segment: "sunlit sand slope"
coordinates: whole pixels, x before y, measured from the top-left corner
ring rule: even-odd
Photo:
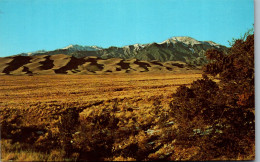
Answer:
[[[90,56],[83,58],[78,58],[62,54],[56,54],[58,55],[47,56],[49,55],[29,56],[17,56],[0,58],[0,75],[24,75],[47,74],[100,74],[123,73],[138,73],[142,72],[155,73],[169,73],[189,70],[194,68],[182,62],[174,61],[161,62],[157,61],[150,61],[152,62],[145,61],[141,61],[137,59],[130,59],[126,60],[119,58],[102,59],[95,56]]]

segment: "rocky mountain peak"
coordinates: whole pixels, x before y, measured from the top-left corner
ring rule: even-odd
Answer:
[[[79,45],[75,44],[77,45],[70,45],[63,48],[62,49],[73,51],[97,51],[103,49],[101,47],[95,46],[83,46]]]
[[[181,42],[187,45],[191,45],[192,46],[196,44],[201,44],[201,42],[195,39],[190,37],[185,36],[183,37],[173,37],[169,39],[173,42]]]

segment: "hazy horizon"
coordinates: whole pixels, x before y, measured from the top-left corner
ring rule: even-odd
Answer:
[[[57,0],[53,1],[49,0],[2,0],[0,3],[0,44],[0,57],[26,52],[31,52],[39,50],[52,50],[65,47],[71,44],[76,44],[86,46],[91,46],[93,45],[105,48],[112,46],[123,46],[137,43],[144,44],[154,42],[158,43],[175,36],[188,36],[200,41],[212,41],[222,45],[229,46],[228,42],[234,38],[238,38],[248,30],[253,27],[254,21],[254,0],[199,0],[195,1],[187,0],[126,0],[122,1],[118,0],[101,0],[97,1],[85,0],[69,0],[65,1]]]

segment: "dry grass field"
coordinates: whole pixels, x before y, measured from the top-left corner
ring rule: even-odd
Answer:
[[[0,85],[0,100],[1,107],[12,108],[22,108],[29,105],[39,103],[73,103],[77,102],[81,103],[84,102],[106,100],[118,98],[137,98],[141,97],[144,98],[154,96],[167,95],[173,93],[176,88],[181,85],[186,85],[199,78],[201,78],[201,73],[195,74],[126,74],[104,75],[50,75],[28,76],[1,76]]]
[[[201,154],[203,147],[195,145],[187,145],[190,141],[186,139],[184,145],[174,138],[181,139],[182,133],[178,133],[186,123],[176,121],[176,113],[172,110],[173,106],[171,104],[174,99],[173,93],[182,85],[189,87],[193,81],[203,78],[200,70],[190,70],[177,73],[149,73],[127,74],[93,75],[50,75],[18,76],[2,75],[0,81],[0,92],[1,152],[1,160],[6,161],[10,160],[21,161],[76,161],[80,160],[101,161],[140,161],[147,160],[151,161],[156,160],[179,160],[202,159]],[[233,158],[226,156],[221,156],[211,157],[212,160],[242,160],[254,158],[254,151],[251,146],[248,146],[246,154]],[[206,125],[206,131],[211,131]],[[197,117],[198,124],[200,119]],[[194,129],[190,131],[195,131],[198,129]]]
[[[139,118],[140,124],[147,125],[147,122],[151,122],[159,116],[152,113],[155,107],[159,106],[166,111],[173,94],[179,85],[188,85],[199,78],[201,78],[201,74],[198,70],[191,73],[185,73],[173,74],[169,73],[159,74],[144,73],[140,74],[123,74],[101,75],[47,75],[25,76],[1,76],[0,83],[0,91],[1,123],[6,122],[13,125],[5,126],[8,128],[6,132],[7,140],[2,140],[2,160],[63,160],[62,150],[57,152],[57,147],[50,152],[42,151],[45,153],[30,151],[33,147],[26,147],[23,143],[32,142],[36,147],[38,142],[43,146],[39,140],[46,137],[50,130],[54,135],[58,128],[55,126],[60,120],[61,115],[68,109],[74,109],[83,120],[90,110],[97,112],[109,108],[117,107],[117,116],[125,120],[131,117]],[[8,140],[13,138],[20,135],[21,139],[16,141]],[[43,132],[46,134],[36,134],[37,131]],[[133,110],[128,112],[129,108]],[[123,121],[129,123],[130,121]],[[126,136],[125,139],[130,138]],[[8,130],[9,128],[14,130]]]
[[[62,112],[64,107],[74,107],[83,109],[97,103],[100,105],[107,104],[111,104],[115,100],[121,100],[125,102],[130,103],[140,107],[149,107],[153,102],[153,98],[165,98],[166,106],[172,97],[171,96],[180,85],[188,85],[198,78],[201,78],[201,74],[197,72],[198,73],[188,74],[126,74],[104,75],[49,75],[27,76],[1,76],[0,85],[0,103],[1,111],[21,111],[25,113],[23,117],[26,122],[31,123],[32,121],[37,123],[53,117]]]

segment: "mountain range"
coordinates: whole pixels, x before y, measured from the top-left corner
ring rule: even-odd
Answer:
[[[104,48],[96,46],[92,46],[70,45],[66,47],[50,51],[43,50],[27,53],[22,53],[17,55],[22,56],[27,56],[50,55],[63,54],[76,57],[77,58],[81,58],[89,56],[96,56],[103,59],[117,58],[126,59],[136,59],[144,61],[149,61],[156,60],[161,62],[172,61],[180,61],[188,64],[197,65],[201,65],[207,62],[204,55],[205,51],[209,49],[217,49],[225,52],[229,49],[222,45],[215,43],[211,41],[199,41],[193,38],[189,37],[172,37],[160,43],[137,44],[118,47],[112,46],[108,48]]]

